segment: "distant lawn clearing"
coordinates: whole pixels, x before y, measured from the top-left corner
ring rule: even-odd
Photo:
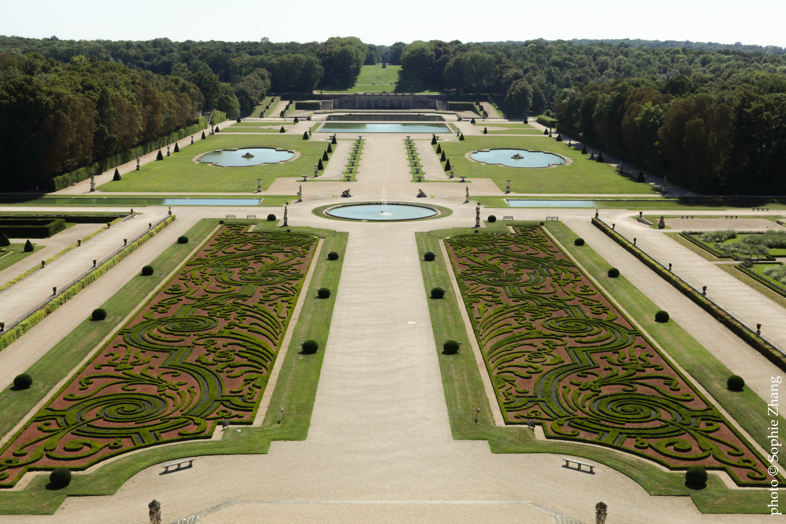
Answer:
[[[588,156],[584,155],[563,143],[545,138],[511,137],[467,136],[464,141],[454,142],[443,142],[441,146],[451,163],[457,176],[466,176],[470,178],[490,178],[501,190],[505,190],[506,180],[510,180],[512,193],[593,194],[649,194],[654,192],[649,184],[638,183],[618,174],[614,168],[610,165],[589,160]],[[495,148],[521,148],[533,151],[546,151],[558,154],[571,159],[574,163],[550,168],[513,168],[481,164],[467,159],[464,154],[474,151]]]
[[[312,176],[315,167],[328,145],[328,141],[313,137],[309,140],[303,140],[302,135],[286,134],[266,134],[262,136],[220,135],[211,136],[205,140],[199,140],[192,146],[187,146],[170,157],[144,165],[139,172],[133,171],[122,176],[122,181],[111,181],[100,186],[100,191],[113,192],[148,192],[152,193],[179,192],[210,193],[255,192],[257,185],[257,179],[261,179],[263,191],[278,177],[299,177],[305,174]],[[244,147],[275,147],[299,152],[301,157],[284,163],[248,167],[226,168],[194,163],[193,158],[202,153],[220,149],[234,149]]]

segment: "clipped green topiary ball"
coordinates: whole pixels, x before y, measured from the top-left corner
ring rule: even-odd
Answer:
[[[14,378],[13,384],[15,388],[19,390],[24,389],[28,389],[32,385],[33,381],[32,377],[28,374],[20,374]]]
[[[319,347],[317,342],[313,340],[307,340],[301,344],[303,354],[313,354],[317,352]]]
[[[91,316],[92,320],[96,321],[100,321],[105,319],[107,315],[106,311],[104,309],[98,308],[93,311]]]
[[[326,299],[330,297],[331,293],[330,289],[326,288],[323,287],[318,290],[318,297],[321,299]]]
[[[275,221],[276,219],[276,215],[274,214],[269,214],[267,217],[267,221]]]
[[[696,465],[689,468],[686,473],[685,477],[686,479],[686,485],[695,488],[702,488],[706,486],[708,475],[704,467]]]
[[[745,383],[744,379],[741,376],[733,375],[728,378],[727,382],[727,386],[729,390],[736,391],[741,391],[744,389]]]
[[[488,220],[488,222],[493,223],[495,223],[497,219],[495,215],[489,215]]]
[[[576,238],[574,241],[574,245],[577,246],[584,246],[585,244],[585,243],[584,239],[580,238]]]
[[[154,270],[153,266],[147,265],[142,268],[141,274],[144,276],[150,276],[154,274]]]
[[[339,254],[336,252],[330,252],[327,257],[328,259],[329,260],[334,261],[339,259]]]
[[[436,287],[431,290],[431,298],[437,299],[441,299],[444,297],[445,291],[445,290],[439,287]]]
[[[656,311],[655,318],[656,322],[663,323],[665,323],[669,321],[669,314],[665,311],[661,310],[657,312]]]
[[[71,480],[71,472],[68,468],[62,467],[58,467],[53,470],[50,475],[50,483],[54,488],[58,489],[63,488],[69,485]]]
[[[459,352],[460,344],[459,342],[452,340],[447,340],[443,345],[443,353],[449,355],[457,354]]]
[[[608,271],[608,277],[613,278],[617,278],[620,274],[619,270],[616,268],[610,268]]]
[[[433,252],[426,252],[424,255],[424,260],[427,261],[434,261],[436,256]]]
[[[179,245],[180,244],[187,244],[189,241],[188,237],[184,236],[180,236],[177,241]]]

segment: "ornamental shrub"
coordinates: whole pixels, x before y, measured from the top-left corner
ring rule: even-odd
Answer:
[[[581,154],[587,154],[587,149],[585,144],[582,149]]]
[[[656,311],[655,318],[656,322],[663,323],[665,323],[669,321],[669,314],[665,311],[661,310],[657,312]]]
[[[741,391],[744,389],[745,383],[744,379],[741,376],[733,375],[728,378],[727,382],[727,386],[729,390],[734,391]]]
[[[322,160],[324,161],[328,161],[329,159],[328,152],[326,151],[323,152]]]
[[[267,216],[267,221],[275,221],[276,219],[276,215],[274,214],[270,214],[268,215]]]
[[[548,129],[544,129],[544,130],[543,134],[546,135],[550,134],[549,133]]]
[[[11,245],[10,241],[8,237],[4,232],[0,232],[0,247],[7,247]]]
[[[242,121],[241,117],[239,115],[237,118],[237,123],[241,123]]]
[[[447,340],[443,345],[443,354],[451,355],[456,354],[459,352],[460,345],[458,341],[452,340]]]
[[[313,354],[317,352],[319,347],[317,342],[313,340],[305,340],[301,345],[303,355],[304,354]]]
[[[334,261],[339,259],[339,254],[336,252],[329,252],[327,256],[328,260]]]
[[[333,151],[331,144],[328,144],[327,151],[328,153],[332,153]]]
[[[459,141],[463,141],[464,140],[464,136],[463,133],[462,133],[459,138]]]
[[[50,484],[56,489],[60,489],[65,487],[69,485],[71,480],[71,472],[68,468],[64,467],[56,467],[50,474]]]
[[[105,319],[107,315],[106,311],[104,309],[98,308],[93,311],[91,316],[92,320],[97,321],[101,321]]]
[[[202,130],[201,139],[205,139],[206,137],[204,130],[203,132]]]
[[[173,152],[176,153],[180,152],[179,146],[177,142],[176,141]]]
[[[426,252],[424,255],[424,260],[427,261],[434,261],[436,256],[433,252]]]
[[[597,157],[596,161],[601,163],[605,161],[604,160],[602,153],[599,153]]]
[[[497,219],[495,215],[489,215],[488,218],[488,222],[493,223],[495,223]]]
[[[143,267],[141,273],[144,276],[150,276],[154,274],[154,270],[153,266],[147,265]]]
[[[321,299],[326,299],[330,297],[331,293],[330,289],[322,287],[324,288],[318,288],[318,297]]]
[[[641,183],[645,183],[646,181],[644,174],[642,170],[640,170],[637,177],[637,182]]]
[[[708,475],[704,467],[696,465],[689,468],[686,473],[685,477],[687,486],[695,488],[704,488],[708,479]]]
[[[308,132],[306,131],[304,131],[303,136],[303,140],[308,140],[309,138]]]
[[[189,240],[187,236],[180,236],[177,241],[179,245],[180,244],[186,244],[190,241]]]
[[[576,238],[574,241],[574,245],[577,246],[584,246],[585,244],[585,243],[584,239],[580,238]]]
[[[336,136],[334,134],[331,140],[331,144],[337,144]],[[330,151],[330,149],[327,150]]]
[[[610,268],[608,271],[608,277],[612,278],[616,278],[618,277],[620,273],[618,269],[616,268]]]
[[[116,168],[114,172],[113,179],[113,181],[119,181],[121,180],[121,176],[118,169]]]
[[[435,134],[433,134],[431,143],[432,145],[436,145],[437,144],[437,140]]]
[[[297,117],[294,118],[294,123],[297,124],[299,123],[299,118]]]
[[[24,252],[32,252],[34,251],[34,247],[30,240],[27,240],[24,247]]]
[[[484,126],[483,134],[488,134],[487,128],[485,127]]]
[[[474,118],[471,119],[471,124],[474,125],[476,124],[476,122]]]
[[[215,129],[215,133],[219,133],[220,131],[220,129],[218,125],[216,125]]]
[[[431,290],[431,298],[436,299],[440,299],[444,298],[445,290],[439,287],[436,287]]]
[[[279,132],[280,133],[285,133],[285,129],[282,125]]]
[[[159,150],[157,155],[156,158],[157,161],[163,160],[164,158],[161,150]]]
[[[443,152],[442,150],[441,155],[440,160],[443,162],[447,160],[446,154],[443,149]]]
[[[442,152],[441,146],[439,143],[437,148],[436,151],[437,154],[441,154]]]
[[[18,390],[27,389],[31,386],[33,381],[32,377],[28,374],[20,374],[15,377],[13,382],[14,388]]]
[[[451,167],[450,161],[448,158],[446,161],[445,167],[445,171],[450,171]]]
[[[558,142],[562,142],[563,140],[562,136],[560,135],[562,134],[558,134],[556,140]]]

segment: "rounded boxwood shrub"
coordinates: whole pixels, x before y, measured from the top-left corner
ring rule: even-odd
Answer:
[[[302,349],[302,353],[307,354],[313,354],[317,352],[319,347],[317,342],[313,340],[305,340],[301,345]]]
[[[424,255],[424,260],[427,261],[434,261],[436,256],[433,252],[426,252]]]
[[[733,375],[728,378],[727,382],[727,386],[729,390],[736,391],[741,391],[744,389],[745,383],[744,379],[741,376]]]
[[[685,477],[686,479],[686,484],[690,487],[698,488],[702,488],[706,486],[708,475],[704,467],[696,465],[689,468],[686,473]]]
[[[574,241],[574,245],[577,246],[584,246],[585,244],[585,243],[584,239],[580,238],[576,238]]]
[[[620,273],[618,269],[616,268],[610,268],[608,271],[608,276],[611,278],[616,278],[618,277]]]
[[[190,241],[189,240],[187,236],[180,236],[177,241],[179,245],[180,244],[186,244]]]
[[[669,314],[665,311],[661,310],[657,312],[656,311],[655,318],[656,322],[663,323],[665,323],[669,321]]]
[[[496,222],[497,219],[495,215],[489,215],[488,220],[488,222],[492,223]]]
[[[450,355],[456,354],[459,352],[460,344],[459,342],[452,340],[447,340],[443,345],[443,353]]]
[[[71,472],[68,468],[64,467],[56,467],[50,474],[50,483],[54,488],[58,489],[63,488],[69,485],[71,480]]]
[[[33,381],[32,377],[28,374],[20,374],[14,378],[13,384],[15,388],[20,390],[23,389],[28,389],[32,385]]]
[[[105,319],[107,315],[106,311],[104,309],[98,308],[93,311],[91,316],[92,320],[96,321],[100,321]]]
[[[276,215],[274,214],[270,214],[268,215],[267,216],[267,221],[275,221],[276,219]]]
[[[441,299],[444,297],[445,291],[445,290],[439,287],[436,287],[431,290],[431,298],[437,299]]]
[[[7,247],[11,245],[10,241],[6,234],[2,232],[0,232],[0,247]]]
[[[142,268],[141,274],[144,276],[150,276],[154,274],[154,270],[153,266],[147,265]]]
[[[322,288],[318,289],[318,297],[321,299],[326,299],[330,297],[331,293],[330,289],[326,288]]]
[[[32,252],[34,251],[34,247],[30,240],[27,240],[24,247],[24,252]]]
[[[336,252],[329,252],[327,256],[328,260],[334,261],[339,259],[339,254]]]

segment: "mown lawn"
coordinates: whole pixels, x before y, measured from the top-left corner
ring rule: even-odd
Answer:
[[[617,173],[614,167],[604,163],[598,163],[563,143],[544,137],[507,137],[487,135],[483,136],[467,136],[464,141],[441,143],[442,147],[445,151],[457,176],[465,175],[470,178],[490,178],[501,190],[505,190],[507,180],[511,180],[511,191],[517,193],[595,194],[649,194],[654,192],[650,184],[638,183]],[[514,168],[492,165],[486,165],[471,161],[464,156],[468,152],[494,148],[520,148],[535,151],[549,151],[571,159],[571,164],[545,168]]]

